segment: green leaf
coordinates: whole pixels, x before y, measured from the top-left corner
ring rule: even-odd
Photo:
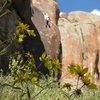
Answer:
[[[63,88],[67,88],[70,92],[72,85],[73,84],[67,83],[65,83],[63,86]]]
[[[30,30],[28,29],[26,30],[29,36],[31,36],[35,37],[36,35],[34,32],[34,30]]]
[[[85,76],[83,75],[86,74],[88,72],[88,68],[81,69],[83,68],[79,65],[77,64],[72,64],[69,66],[70,72],[72,75],[77,75],[81,77]]]
[[[81,75],[82,69],[80,65],[76,64],[71,64],[69,67],[70,73],[73,75]]]
[[[15,86],[20,87],[21,87],[22,83],[21,85],[21,81],[20,83],[19,81],[15,83]]]
[[[82,78],[82,82],[83,82],[85,86],[86,84],[86,86],[90,84],[90,78],[89,74],[87,75]]]
[[[97,89],[97,85],[96,85],[92,83],[87,86],[89,89]]]
[[[39,57],[40,61],[42,61],[42,57]]]
[[[77,73],[80,73],[82,70],[81,66],[77,65],[76,64],[75,70],[76,68]]]
[[[84,68],[82,72],[83,75],[87,73],[88,72],[88,68]]]
[[[33,77],[31,80],[31,81],[33,84],[37,82],[37,77]]]
[[[42,58],[45,58],[46,57],[46,53],[45,51],[42,55]]]
[[[53,61],[49,60],[45,62],[45,65],[50,71],[53,67],[52,62]]]
[[[77,74],[75,68],[75,64],[70,64],[68,67],[70,72],[72,75],[76,75]]]
[[[46,62],[49,60],[47,55],[46,52],[43,52],[42,56],[39,58],[41,60],[39,61]]]
[[[24,80],[29,80],[31,78],[30,75],[26,72],[24,76],[23,77]]]
[[[35,76],[38,76],[38,73],[35,71],[34,71],[31,73]]]
[[[19,35],[18,42],[21,43],[23,42],[23,40],[26,36],[24,34],[20,34],[22,35]]]

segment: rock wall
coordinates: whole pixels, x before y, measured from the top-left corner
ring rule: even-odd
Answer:
[[[69,64],[74,63],[82,65],[82,67],[87,67],[89,68],[89,72],[94,76],[95,79],[94,80],[96,83],[98,79],[99,81],[100,73],[100,59],[99,61],[100,53],[100,46],[99,48],[100,42],[99,36],[100,32],[100,17],[93,14],[88,13],[79,11],[75,11],[77,12],[72,12],[66,17],[64,17],[61,15],[58,22],[58,26],[60,31],[61,38],[62,50],[62,80],[64,81],[67,79],[65,78],[70,78],[70,76],[68,72],[68,68],[67,68]]]
[[[40,10],[41,12],[45,14],[45,13],[49,13],[48,14],[50,18],[50,21],[55,24],[59,23],[58,22],[59,15],[59,11],[57,3],[53,0],[31,0],[33,6],[34,6]]]

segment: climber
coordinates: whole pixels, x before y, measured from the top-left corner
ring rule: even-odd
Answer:
[[[46,21],[46,28],[47,26],[50,27],[49,21],[50,23],[50,18],[48,14],[46,13],[44,14],[44,18]]]

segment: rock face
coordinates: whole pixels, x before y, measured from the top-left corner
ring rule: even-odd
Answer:
[[[57,3],[53,0],[31,0],[33,6],[34,6],[40,10],[41,12],[45,14],[46,13],[49,15],[51,22],[54,22],[52,23],[57,24],[59,16],[59,11]]]
[[[59,10],[57,4],[54,0],[31,0],[32,15],[31,20],[32,18],[32,21],[37,29],[40,35],[40,37],[44,45],[45,51],[46,49],[47,55],[51,58],[58,58],[60,45],[60,33],[58,28],[56,24],[57,24],[59,15]],[[47,14],[49,18],[49,25],[45,25],[47,24],[47,22],[45,18],[45,14]]]
[[[91,74],[95,76],[95,79],[99,79],[100,69],[100,59],[99,61],[100,53],[100,35],[100,17],[97,16],[89,13],[83,12],[79,11],[81,12],[73,12],[68,15],[67,18],[63,17],[60,17],[59,19],[58,26],[60,30],[61,37],[62,51],[62,79],[63,81],[67,79],[65,78],[70,78],[70,76],[68,72],[68,68],[67,68],[69,64],[74,63],[82,65],[84,67],[88,67]]]
[[[56,24],[55,24],[50,21],[48,26],[47,24],[46,26],[46,19],[45,21],[44,16],[42,12],[36,8],[37,7],[32,6],[32,11],[33,9],[34,13],[32,13],[32,15],[31,19],[38,31],[41,39],[44,45],[45,51],[46,49],[47,55],[51,58],[57,58],[59,53],[60,41],[60,33],[58,28]]]
[[[72,23],[79,22],[88,23],[91,22],[89,23],[94,22],[98,21],[99,16],[96,15],[91,13],[88,13],[80,11],[76,11],[69,13],[68,18],[68,21],[69,19]]]

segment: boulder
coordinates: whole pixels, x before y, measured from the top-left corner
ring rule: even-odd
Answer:
[[[100,63],[99,58],[100,42],[99,37],[100,29],[99,31],[100,25],[100,17],[96,16],[96,15],[84,12],[79,11],[77,12],[73,12],[68,15],[67,19],[63,17],[60,17],[58,22],[58,26],[60,31],[61,36],[62,52],[62,80],[64,81],[68,78],[70,78],[70,76],[68,72],[68,65],[72,63],[80,64],[83,68],[88,67],[90,73],[94,76],[95,80],[93,81],[97,81],[97,79],[99,79],[100,70],[99,65]]]
[[[96,15],[91,13],[80,11],[76,11],[69,13],[68,18],[68,20],[69,20],[73,23],[79,22],[86,23],[93,23],[99,20],[99,16]]]
[[[64,18],[60,18],[58,24],[58,25],[60,32],[61,38],[62,52],[62,77],[64,81],[66,78],[70,78],[71,77],[68,71],[68,65],[72,63],[75,63],[82,64],[83,59],[82,58],[82,49],[81,40],[80,38],[81,34],[77,32],[74,26],[74,25],[71,24],[68,20]]]
[[[36,8],[37,7],[32,6],[32,12],[33,10],[31,19],[39,33],[42,43],[43,41],[44,47],[45,49],[47,54],[51,59],[54,58],[58,58],[60,45],[60,34],[59,30],[57,26],[51,22],[49,22],[49,25],[46,25],[46,19],[45,21],[44,16],[41,11]]]

